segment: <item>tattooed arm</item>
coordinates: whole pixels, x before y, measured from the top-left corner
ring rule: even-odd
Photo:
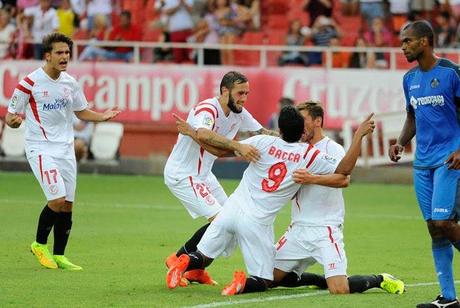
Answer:
[[[254,132],[251,132],[252,134],[257,135],[259,134],[268,135],[279,137],[280,135],[277,131],[269,130],[265,128],[262,128]]]

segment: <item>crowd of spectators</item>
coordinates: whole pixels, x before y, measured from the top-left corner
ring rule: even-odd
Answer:
[[[397,36],[400,30],[408,21],[425,18],[431,21],[437,35],[437,47],[450,48],[460,47],[460,0],[0,0],[0,59],[14,58],[19,59],[43,59],[41,40],[48,33],[59,31],[77,40],[88,40],[88,44],[78,48],[79,61],[109,60],[129,62],[133,60],[133,48],[128,46],[116,47],[104,46],[104,41],[144,41],[186,43],[200,43],[228,45],[221,49],[204,49],[204,64],[235,65],[235,54],[229,46],[239,42],[245,32],[259,32],[269,37],[273,31],[285,31],[283,44],[290,46],[323,46],[392,47],[398,44]],[[332,67],[375,68],[386,68],[389,64],[389,55],[384,53],[362,52],[350,53],[333,51],[332,58]],[[195,63],[198,57],[197,51],[185,48],[161,48],[150,50],[151,62]],[[277,61],[278,65],[323,65],[325,61],[324,52],[302,52],[290,50],[281,53]],[[271,14],[280,14],[287,26],[274,29],[266,26]],[[269,9],[277,3],[283,5],[289,11],[301,11],[304,17]],[[360,19],[359,25],[351,31],[346,27],[347,18]]]

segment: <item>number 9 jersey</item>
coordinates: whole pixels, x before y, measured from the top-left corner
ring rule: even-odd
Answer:
[[[273,223],[278,212],[288,201],[294,197],[301,185],[294,182],[291,176],[295,170],[305,168],[309,172],[313,174],[330,174],[334,172],[338,165],[339,161],[325,153],[321,152],[310,144],[304,143],[289,143],[278,137],[262,135],[258,135],[247,139],[241,142],[252,145],[260,151],[261,157],[256,163],[251,163],[245,171],[242,179],[239,185],[235,191],[229,198],[228,202],[232,204],[238,204],[246,215],[250,216],[258,222],[269,225]]]

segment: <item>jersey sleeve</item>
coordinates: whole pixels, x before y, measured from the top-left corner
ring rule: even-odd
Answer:
[[[259,130],[263,128],[261,124],[255,119],[253,117],[247,110],[243,108],[241,115],[242,122],[239,130],[243,132],[248,131],[254,132]]]
[[[203,106],[199,106],[191,110],[191,117],[189,117],[190,121],[189,123],[192,127],[196,129],[203,128],[213,130],[215,126],[217,115],[217,111],[214,106],[208,105]]]
[[[305,169],[306,167],[307,171],[313,174],[332,174],[336,169],[340,161],[340,160],[325,153],[310,145],[307,150],[304,157],[306,164]]]
[[[460,99],[460,66],[456,66],[456,71],[454,75],[452,85],[454,93],[455,93],[456,101],[459,101]]]
[[[405,100],[406,106],[406,112],[410,112],[413,113],[414,111],[412,106],[410,103],[409,92],[408,85],[407,74],[403,79],[403,87]]]
[[[25,107],[29,101],[30,96],[32,92],[32,87],[29,83],[24,80],[22,80],[16,87],[10,100],[8,106],[8,112],[15,114],[16,113],[23,113],[25,108]]]
[[[75,82],[74,86],[73,101],[73,111],[81,111],[87,108],[88,107],[88,103],[81,87]]]

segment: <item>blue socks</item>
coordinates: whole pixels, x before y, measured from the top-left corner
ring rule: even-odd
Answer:
[[[439,238],[435,239],[432,239],[432,252],[436,271],[438,280],[440,285],[443,297],[449,300],[454,300],[456,297],[456,293],[453,276],[453,248],[451,244],[447,239],[443,238]]]

